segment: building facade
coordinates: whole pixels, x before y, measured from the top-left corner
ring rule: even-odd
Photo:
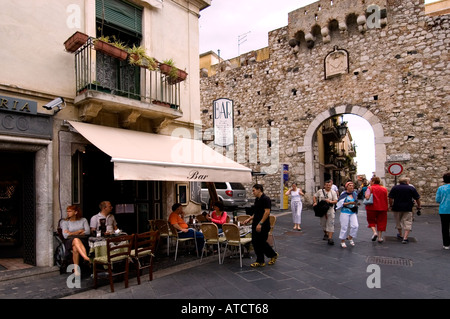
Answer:
[[[211,0],[129,0],[65,0],[61,1],[10,1],[2,3],[0,15],[1,42],[0,97],[0,253],[2,257],[23,257],[25,263],[37,266],[53,266],[54,234],[60,219],[66,217],[66,206],[73,204],[80,205],[87,220],[99,212],[99,202],[107,200],[113,204],[120,228],[130,233],[147,230],[149,219],[165,217],[173,203],[180,199],[177,189],[189,194],[189,183],[182,179],[185,188],[180,188],[177,180],[119,180],[113,171],[117,165],[102,147],[108,143],[121,148],[106,136],[106,142],[94,144],[87,137],[87,133],[76,129],[71,123],[83,123],[103,134],[106,128],[159,136],[181,135],[187,138],[193,138],[194,123],[200,121],[198,29],[199,12],[211,4]],[[130,62],[129,50],[142,47],[150,61],[157,62],[151,67]],[[99,38],[126,46],[125,57],[113,55],[100,48]],[[184,80],[174,80],[162,70],[162,63],[175,61],[177,68],[188,73]],[[70,47],[66,41],[77,31],[86,36],[77,47]],[[186,200],[186,211],[199,211],[200,205]],[[136,146],[148,151],[153,149],[152,143]]]
[[[399,163],[403,168],[401,175],[411,177],[411,182],[418,190],[425,204],[434,204],[434,196],[443,174],[450,169],[449,144],[449,108],[450,87],[448,83],[450,74],[449,59],[450,38],[448,14],[426,16],[424,0],[381,0],[369,2],[360,0],[322,0],[289,13],[288,26],[269,32],[270,57],[260,62],[253,59],[253,53],[241,55],[239,66],[224,62],[216,66],[216,72],[201,78],[201,97],[202,119],[205,133],[215,125],[214,101],[225,99],[233,101],[235,144],[226,146],[226,151],[238,161],[259,172],[266,171],[267,175],[259,180],[272,198],[279,198],[283,175],[282,164],[289,165],[289,181],[297,181],[306,192],[306,200],[310,202],[315,191],[322,186],[325,176],[320,158],[325,152],[321,137],[324,124],[331,119],[347,114],[357,115],[365,119],[373,129],[375,140],[367,140],[375,146],[376,173],[388,188],[393,186],[397,177],[389,172],[390,164]],[[239,134],[243,134],[247,146],[239,148]],[[213,145],[213,137],[209,136],[204,139]],[[258,157],[252,155],[252,149],[258,149]]]

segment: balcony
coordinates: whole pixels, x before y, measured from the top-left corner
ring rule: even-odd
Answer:
[[[85,44],[75,52],[76,92],[75,105],[79,107],[80,120],[90,122],[98,115],[100,111],[105,112],[119,114],[120,123],[122,127],[127,127],[136,122],[138,118],[145,118],[157,125],[167,120],[172,120],[182,116],[180,97],[180,83],[173,83],[166,74],[161,73],[159,69],[153,70],[129,64],[127,59],[113,57],[94,49],[93,39],[89,38]]]

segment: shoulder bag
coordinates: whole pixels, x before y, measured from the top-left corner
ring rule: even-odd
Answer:
[[[323,217],[327,212],[330,206],[329,203],[324,200],[321,200],[313,207],[315,214],[316,217]],[[327,198],[327,196],[323,189],[322,188],[323,195],[324,193],[325,198]]]
[[[370,191],[370,195],[369,199],[366,199],[364,196],[363,203],[365,205],[372,205],[373,203],[373,195],[371,191],[371,188],[367,188],[369,189],[365,192],[367,193],[367,191]]]

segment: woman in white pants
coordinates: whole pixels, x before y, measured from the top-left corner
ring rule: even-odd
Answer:
[[[355,246],[354,238],[356,238],[359,226],[357,215],[358,208],[357,195],[356,191],[354,191],[354,184],[351,182],[347,182],[345,185],[346,191],[341,194],[338,200],[337,207],[341,207],[340,220],[341,228],[339,237],[341,241],[341,248],[347,248],[345,241],[348,240],[351,246]]]
[[[297,187],[296,183],[293,183],[291,188],[287,191],[286,191],[285,195],[290,195],[291,197],[291,207],[294,226],[294,230],[302,231],[300,226],[301,222],[301,218],[302,206],[301,196],[305,196],[301,189]]]

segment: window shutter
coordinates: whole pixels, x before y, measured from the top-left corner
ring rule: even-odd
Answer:
[[[142,35],[142,8],[127,2],[118,0],[96,0],[96,14],[97,20],[102,21],[106,24],[111,26],[115,26],[131,32],[138,35]]]

